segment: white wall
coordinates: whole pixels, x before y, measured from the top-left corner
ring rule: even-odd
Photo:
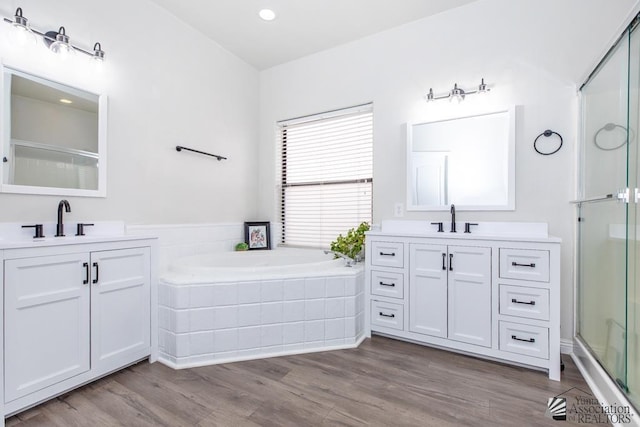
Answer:
[[[95,2],[79,0],[62,0],[55,2],[43,0],[12,0],[0,3],[0,15],[12,17],[18,5],[36,29],[51,30],[63,25],[74,43],[90,50],[97,40],[106,52],[106,60],[101,70],[96,70],[86,56],[79,55],[70,62],[62,62],[41,47],[17,50],[7,37],[11,26],[0,22],[0,58],[9,65],[92,91],[106,92],[109,99],[107,199],[69,198],[72,209],[70,220],[123,220],[130,224],[222,222],[252,219],[256,211],[258,114],[258,72],[250,66],[148,0]],[[59,196],[36,196],[0,194],[0,221],[40,222],[54,219]],[[186,152],[176,153],[175,145],[184,145],[226,156],[230,160],[219,162],[210,158]]]
[[[374,222],[392,218],[395,203],[405,203],[405,123],[468,115],[478,112],[494,111],[509,105],[523,105],[517,124],[516,172],[516,210],[512,212],[459,212],[457,220],[548,222],[551,234],[562,238],[562,337],[569,340],[573,335],[573,251],[574,209],[567,201],[574,199],[577,126],[577,107],[576,84],[603,51],[635,4],[633,0],[612,2],[605,0],[539,0],[535,1],[481,0],[459,8],[264,71],[260,75],[260,202],[262,217],[276,219],[274,127],[275,121],[374,101]],[[445,100],[428,104],[422,99],[431,86],[436,93],[446,92],[456,81],[463,89],[477,85],[482,77],[494,87],[488,96],[471,96],[462,104],[451,104]],[[554,156],[540,156],[533,149],[533,140],[547,128],[562,134],[565,146]],[[448,218],[448,214],[433,212],[410,212],[404,218],[430,221]]]

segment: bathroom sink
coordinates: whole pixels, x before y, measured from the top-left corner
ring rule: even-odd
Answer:
[[[447,221],[442,221],[442,226],[443,232],[438,232],[438,221],[394,220],[383,220],[378,228],[373,230],[384,233],[413,235],[448,238],[503,237],[548,238],[548,228],[547,223],[507,222],[456,221],[456,232],[451,232],[451,222]],[[465,233],[466,227],[471,232]],[[472,225],[468,227],[464,225],[468,223]]]

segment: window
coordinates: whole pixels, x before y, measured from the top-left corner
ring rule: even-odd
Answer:
[[[370,222],[372,213],[372,165],[373,121],[372,104],[279,122],[278,137],[279,162],[281,167],[279,180],[281,233],[281,243],[290,246],[321,247],[327,248],[332,240],[364,221]]]

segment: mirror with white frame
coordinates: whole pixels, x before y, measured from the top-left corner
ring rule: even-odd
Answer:
[[[515,210],[515,107],[504,110],[465,117],[422,123],[407,123],[407,210],[424,211],[448,210],[452,203],[460,210]]]
[[[2,79],[2,143],[0,147],[0,172],[1,178],[0,191],[8,193],[41,194],[106,197],[106,96],[93,93],[4,66]]]

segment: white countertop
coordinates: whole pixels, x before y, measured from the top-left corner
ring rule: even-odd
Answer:
[[[502,222],[478,222],[476,226],[472,226],[470,233],[464,233],[465,223],[456,221],[456,233],[450,232],[451,222],[443,222],[444,232],[437,232],[437,225],[432,225],[431,221],[401,220],[385,220],[378,226],[367,232],[367,236],[389,237],[394,236],[462,240],[491,240],[529,242],[560,243],[560,238],[548,235],[546,223]]]
[[[43,224],[45,238],[33,238],[34,232],[34,228],[22,228],[22,225],[31,225],[31,223],[27,224],[17,223],[0,223],[0,250],[9,249],[48,247],[64,245],[68,245],[111,242],[116,241],[129,241],[156,238],[151,236],[146,236],[125,234],[124,222],[91,222],[95,226],[85,227],[85,236],[75,236],[77,222],[64,223],[65,231],[65,236],[61,237],[55,237],[56,223],[50,222]]]

